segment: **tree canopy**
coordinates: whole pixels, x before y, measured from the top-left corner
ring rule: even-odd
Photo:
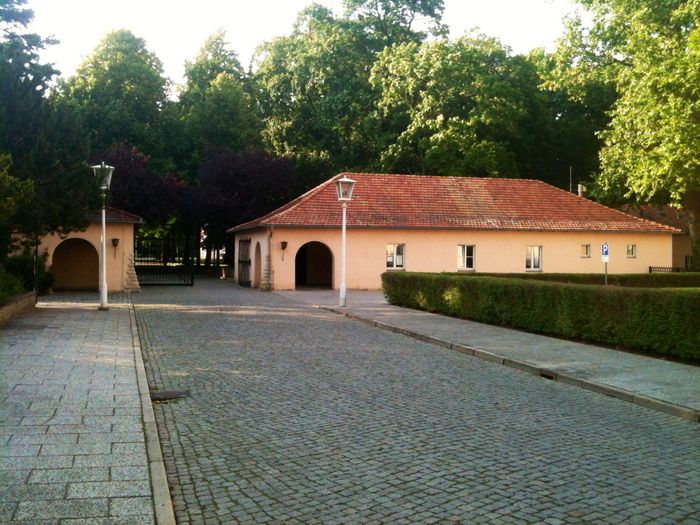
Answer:
[[[166,102],[168,90],[168,82],[164,76],[161,61],[147,49],[145,41],[126,30],[117,30],[107,34],[94,51],[78,68],[74,76],[65,83],[62,90],[66,98],[75,103],[91,133],[93,150],[104,150],[116,144],[138,147],[149,154],[157,153],[159,144],[156,132],[160,113]]]
[[[649,0],[579,0],[593,12],[593,25],[587,28],[575,19],[569,26],[569,32],[558,53],[559,64],[552,79],[580,96],[588,94],[591,86],[604,86],[615,91],[617,97],[610,113],[610,124],[601,134],[604,144],[600,153],[601,169],[597,182],[602,193],[612,199],[626,198],[684,205],[690,216],[690,231],[693,244],[693,264],[700,269],[700,164],[700,29],[700,2],[696,0],[671,0],[660,2]]]

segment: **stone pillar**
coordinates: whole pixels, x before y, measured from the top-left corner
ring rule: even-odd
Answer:
[[[263,274],[261,279],[260,288],[261,291],[272,291],[272,281],[271,258],[269,252],[265,257],[265,262],[263,270]]]

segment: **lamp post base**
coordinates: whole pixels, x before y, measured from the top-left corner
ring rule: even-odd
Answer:
[[[100,306],[99,305],[98,310],[104,311],[108,311],[110,308],[107,306]]]

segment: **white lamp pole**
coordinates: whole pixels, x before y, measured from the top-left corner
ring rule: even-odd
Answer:
[[[109,189],[114,168],[105,164],[104,161],[99,165],[91,166],[99,183],[102,195],[102,212],[101,217],[102,229],[101,242],[100,265],[100,281],[99,285],[100,297],[100,301],[99,310],[108,310],[108,290],[106,277],[107,271],[106,258],[106,194]]]
[[[339,307],[346,307],[346,238],[347,216],[347,202],[351,200],[355,181],[346,176],[336,181],[336,187],[338,199],[342,204],[341,257],[341,277],[339,303]]]

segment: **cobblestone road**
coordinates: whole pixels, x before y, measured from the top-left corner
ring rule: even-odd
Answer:
[[[633,524],[696,523],[700,522],[700,425],[600,395],[546,380],[394,334],[268,294],[202,278],[194,288],[147,288],[137,297],[136,313],[152,389],[189,389],[192,398],[155,406],[178,523],[628,523]]]

